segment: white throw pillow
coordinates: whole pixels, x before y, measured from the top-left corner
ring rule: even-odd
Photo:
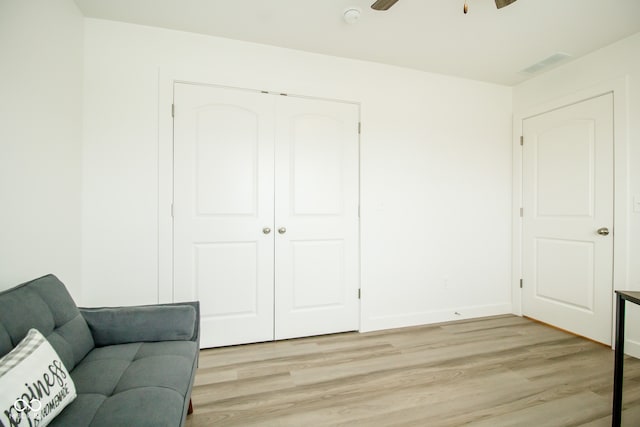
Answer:
[[[43,335],[37,329],[30,329],[26,337],[9,353],[0,359],[0,425],[11,426],[36,426],[43,427],[47,425],[70,403],[76,398],[76,391],[72,379],[57,353]]]

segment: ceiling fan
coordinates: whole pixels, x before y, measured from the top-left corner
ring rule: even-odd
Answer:
[[[395,4],[399,0],[378,0],[371,5],[372,9],[379,10],[387,10]],[[499,9],[509,5],[517,0],[495,0],[496,7]],[[467,13],[467,5],[466,0],[465,1],[464,13]]]

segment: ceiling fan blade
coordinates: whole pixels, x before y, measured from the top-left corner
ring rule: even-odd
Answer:
[[[378,0],[372,4],[371,8],[375,10],[387,10],[395,4],[398,0]]]
[[[517,0],[495,0],[496,6],[499,9],[509,5],[515,2]]]

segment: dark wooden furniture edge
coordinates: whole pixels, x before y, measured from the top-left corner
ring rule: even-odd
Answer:
[[[616,326],[615,345],[614,368],[614,382],[613,393],[612,416],[612,427],[621,427],[623,378],[624,360],[625,313],[625,302],[629,301],[640,306],[640,291],[615,291],[616,297]]]

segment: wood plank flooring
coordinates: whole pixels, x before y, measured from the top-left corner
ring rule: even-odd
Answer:
[[[367,333],[349,333],[223,348],[203,350],[192,396],[194,413],[187,418],[187,427],[214,426],[455,426],[468,425],[477,427],[518,426],[611,426],[613,351],[606,347],[524,318],[508,315],[464,321]],[[640,426],[640,360],[626,358],[623,426]]]

